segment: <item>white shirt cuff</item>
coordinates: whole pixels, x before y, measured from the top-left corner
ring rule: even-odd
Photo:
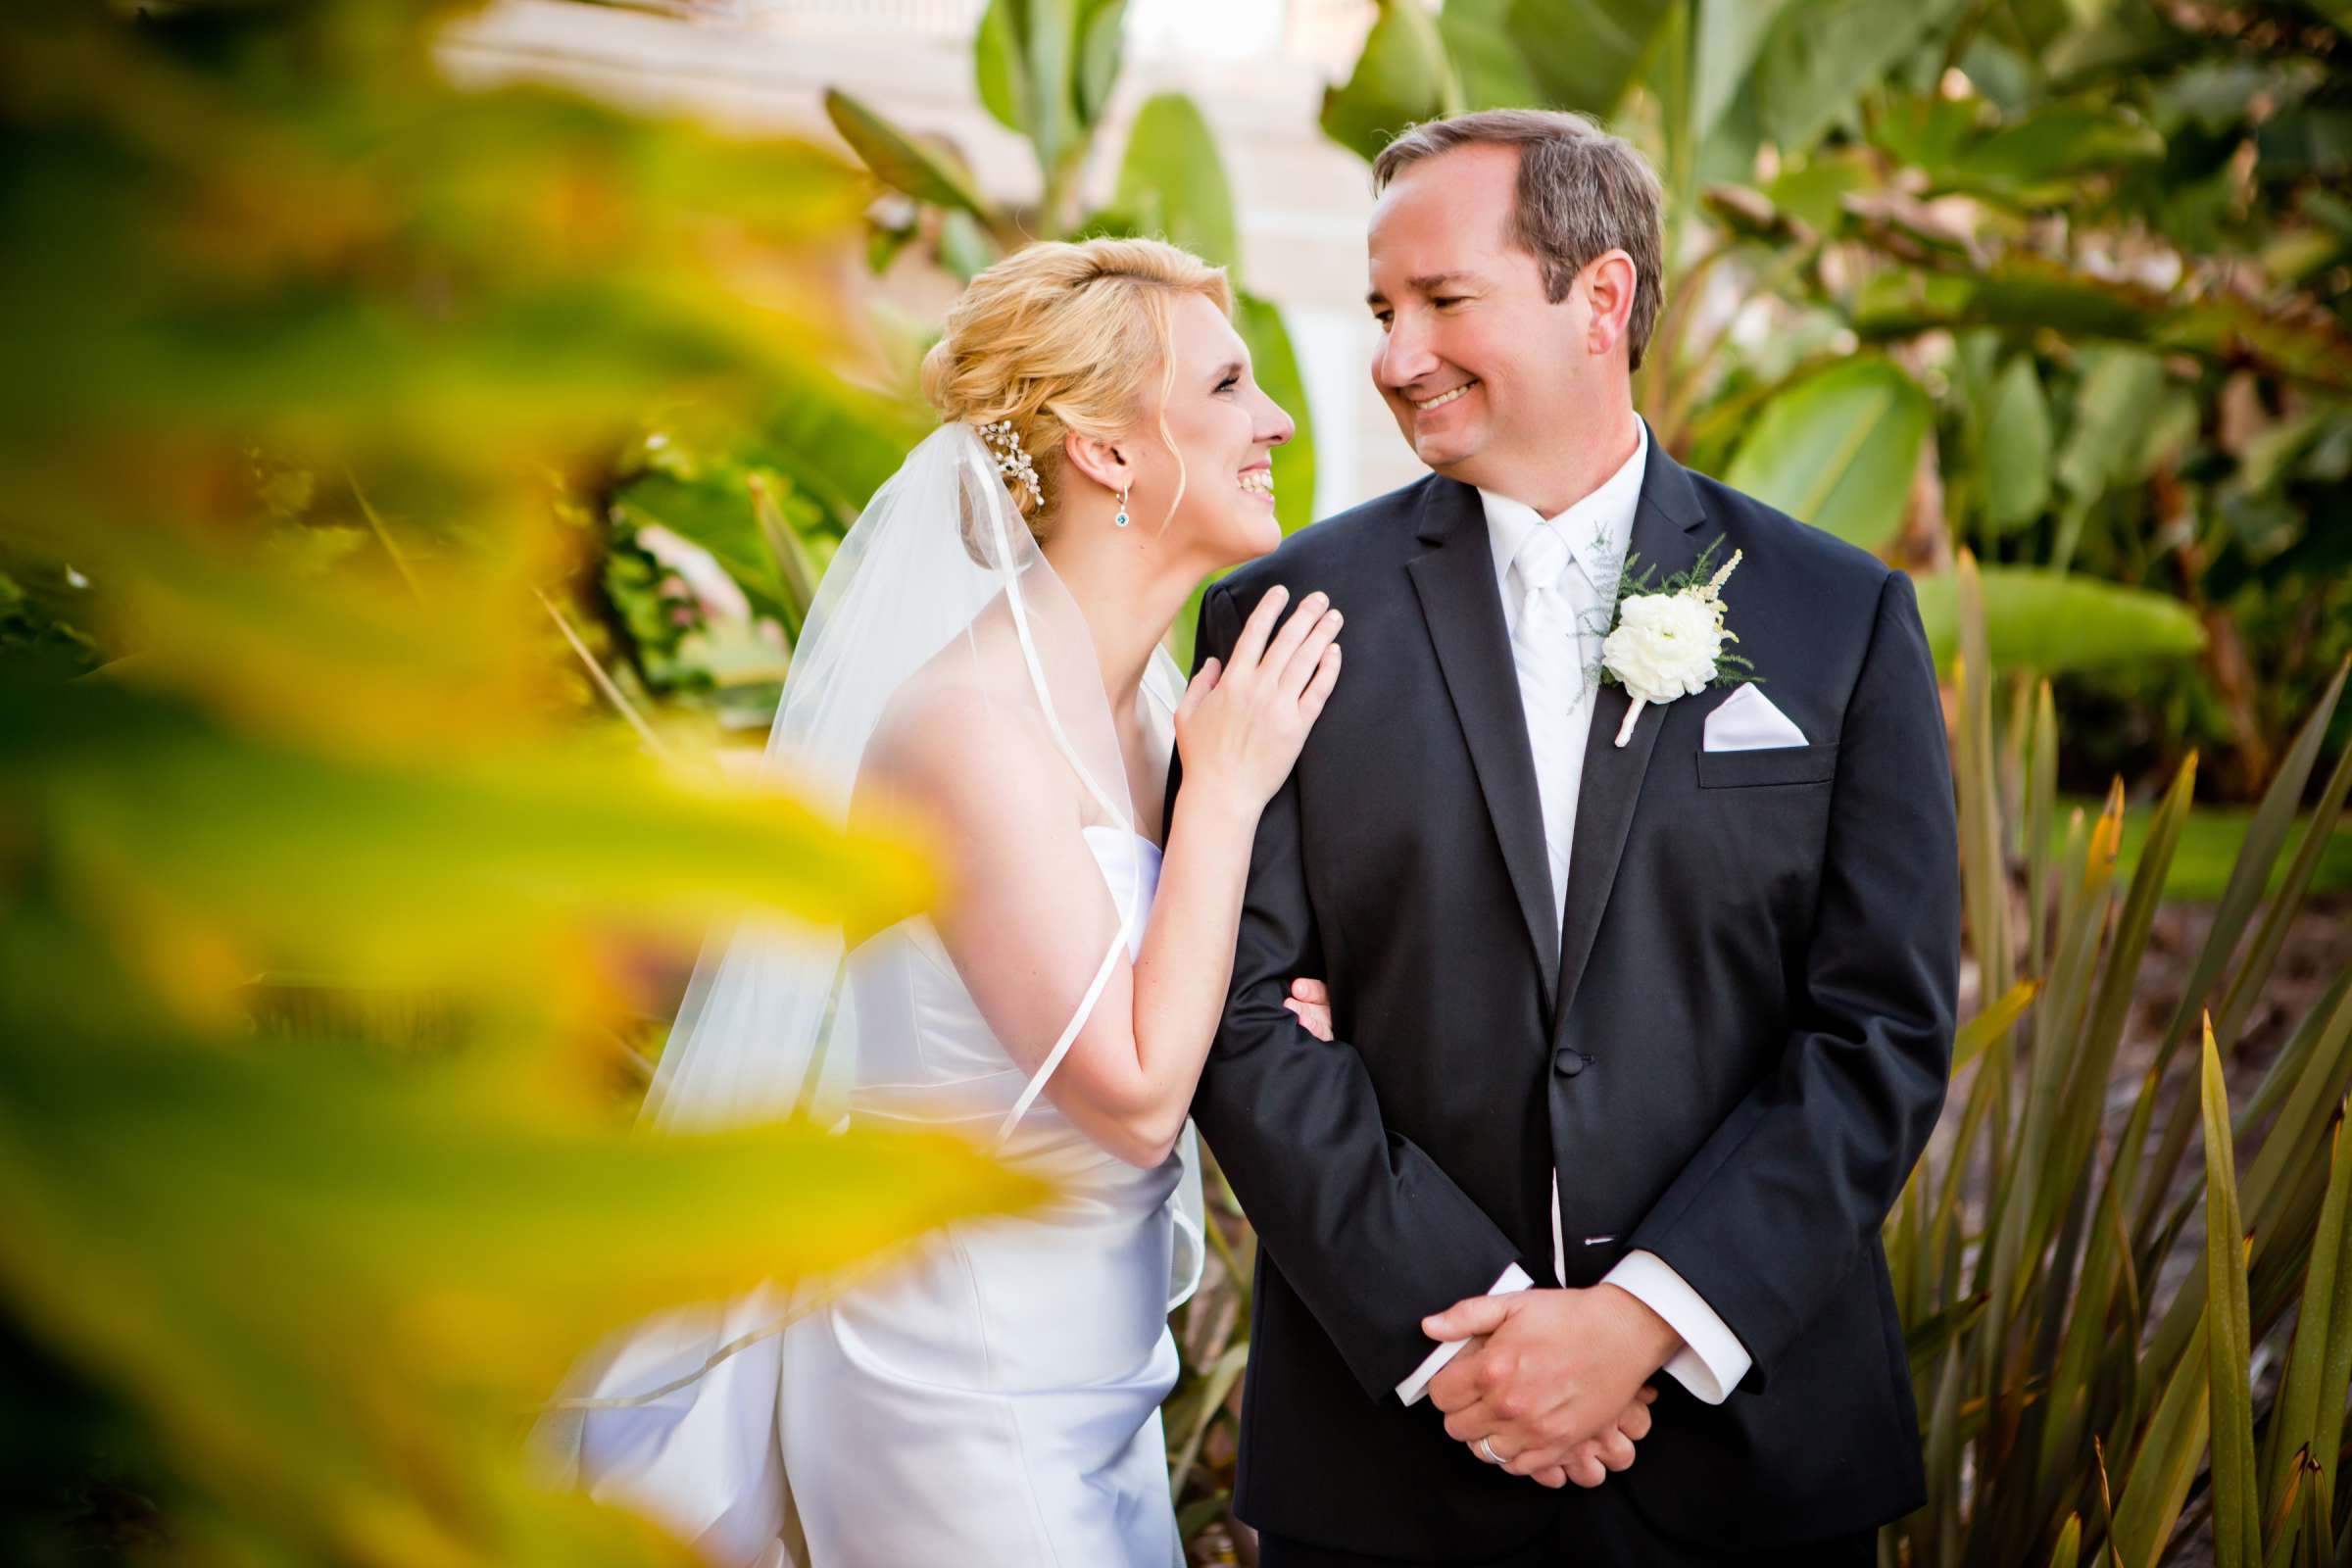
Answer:
[[[1428,1385],[1469,1341],[1461,1340],[1441,1343],[1410,1376],[1396,1387],[1397,1396],[1407,1406],[1417,1402],[1425,1396]],[[1508,1264],[1488,1294],[1492,1296],[1511,1294],[1531,1288],[1533,1281],[1517,1263]]]
[[[1752,1358],[1722,1319],[1671,1266],[1652,1252],[1638,1250],[1630,1252],[1609,1270],[1602,1281],[1625,1290],[1655,1311],[1686,1343],[1663,1367],[1701,1402],[1722,1404],[1751,1367]]]

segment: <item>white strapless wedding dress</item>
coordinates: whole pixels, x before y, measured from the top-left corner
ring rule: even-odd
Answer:
[[[784,1463],[814,1568],[1165,1568],[1181,1562],[1158,1409],[1180,1368],[1166,1314],[1199,1278],[1199,1237],[1173,1200],[1189,1150],[1147,1171],[1105,1153],[1042,1097],[1023,1116],[999,1157],[1051,1179],[1062,1195],[1048,1207],[1008,1219],[955,1223],[921,1243],[907,1261],[798,1322],[783,1335],[779,1418]],[[927,919],[915,917],[872,940],[849,959],[861,1046],[850,1119],[878,1127],[956,1125],[984,1141],[1017,1102],[1029,1077],[994,1038]],[[1139,948],[1160,865],[1157,847],[1122,828],[1092,827],[1086,835]]]

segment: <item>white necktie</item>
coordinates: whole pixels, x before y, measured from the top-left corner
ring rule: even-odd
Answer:
[[[1519,597],[1512,651],[1536,771],[1556,917],[1564,913],[1565,891],[1589,711],[1577,607],[1567,589],[1571,552],[1554,527],[1544,524],[1530,530],[1512,561],[1511,572]]]

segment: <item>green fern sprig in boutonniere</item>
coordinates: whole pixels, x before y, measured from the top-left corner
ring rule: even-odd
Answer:
[[[1648,582],[1655,565],[1634,571],[1638,557],[1629,555],[1619,577],[1614,616],[1603,641],[1600,682],[1626,688],[1632,700],[1614,742],[1619,748],[1628,744],[1643,706],[1664,704],[1719,684],[1753,678],[1751,662],[1724,647],[1740,639],[1724,624],[1729,610],[1721,591],[1743,558],[1739,550],[1717,569],[1712,562],[1723,541],[1720,536],[1706,547],[1693,566],[1654,587]]]

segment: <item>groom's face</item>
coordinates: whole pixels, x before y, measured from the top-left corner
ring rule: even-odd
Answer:
[[[1581,289],[1558,304],[1547,301],[1538,261],[1509,237],[1519,155],[1513,147],[1475,143],[1404,167],[1382,194],[1369,220],[1369,305],[1384,333],[1371,368],[1376,384],[1419,460],[1454,479],[1510,493],[1518,468],[1551,449],[1587,395],[1579,386]]]

